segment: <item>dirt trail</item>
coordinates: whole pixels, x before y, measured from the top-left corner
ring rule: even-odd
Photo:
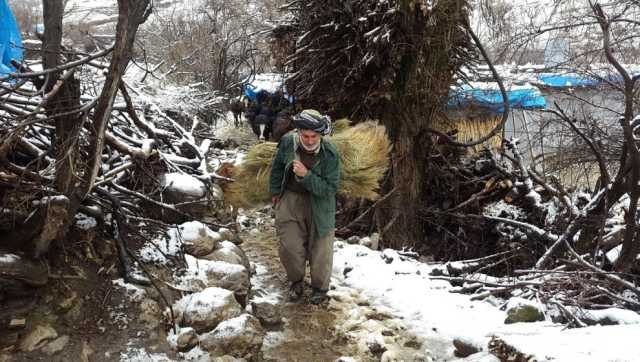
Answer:
[[[341,356],[350,356],[354,350],[346,341],[340,339],[334,327],[338,318],[330,305],[315,306],[309,303],[310,286],[306,284],[305,295],[302,301],[294,303],[287,301],[287,293],[288,287],[284,271],[279,263],[275,233],[272,228],[267,227],[258,235],[245,237],[245,242],[242,246],[248,256],[257,266],[257,272],[253,279],[254,286],[253,297],[258,298],[266,297],[275,295],[277,299],[276,303],[281,309],[284,325],[269,332],[263,348],[263,356],[266,361],[334,361]]]

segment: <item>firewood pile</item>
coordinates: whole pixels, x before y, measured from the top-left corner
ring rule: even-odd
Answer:
[[[206,218],[206,223],[215,229],[230,221],[213,218],[211,210],[222,207],[222,191],[216,184],[221,178],[210,169],[209,148],[216,142],[214,126],[226,112],[224,95],[206,92],[197,85],[171,88],[163,88],[151,81],[139,82],[131,77],[119,81],[119,94],[114,103],[104,133],[105,147],[97,157],[100,161],[93,178],[89,178],[92,139],[95,111],[101,95],[98,91],[108,65],[106,58],[111,48],[85,57],[77,56],[63,65],[62,79],[47,93],[43,93],[47,78],[53,70],[34,71],[22,64],[21,71],[1,78],[0,127],[0,254],[13,254],[35,259],[44,258],[53,244],[58,248],[78,211],[90,216],[108,228],[112,228],[121,246],[121,258],[127,259],[126,233],[137,234],[141,229],[133,226],[145,220],[150,225]],[[60,121],[72,122],[77,136],[69,138],[68,144],[60,144]],[[59,99],[65,81],[76,85],[76,103]],[[0,267],[0,277],[12,279],[25,277],[19,270]],[[70,177],[70,189],[62,189],[64,173]],[[67,108],[56,108],[57,114],[49,105],[54,102]]]
[[[554,310],[554,320],[578,327],[603,322],[582,310],[588,309],[621,308],[640,311],[640,290],[637,286],[637,264],[631,273],[616,273],[614,267],[625,229],[624,210],[625,200],[611,208],[600,236],[595,245],[581,243],[578,231],[592,222],[588,216],[605,194],[604,190],[566,190],[558,179],[542,175],[530,167],[525,166],[516,140],[508,140],[501,156],[488,151],[468,157],[458,163],[452,162],[452,157],[434,163],[434,172],[444,179],[442,187],[450,191],[433,190],[434,203],[421,210],[428,225],[432,225],[431,237],[439,242],[432,242],[422,251],[433,255],[438,259],[458,260],[446,263],[444,268],[434,270],[433,278],[447,280],[457,287],[455,292],[471,294],[473,299],[499,298],[505,300],[514,296],[538,300]]]

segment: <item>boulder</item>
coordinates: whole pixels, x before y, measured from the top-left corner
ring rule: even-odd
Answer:
[[[42,349],[44,353],[51,356],[61,351],[65,348],[68,343],[70,339],[69,336],[65,335],[54,340],[45,346]]]
[[[190,327],[180,329],[176,338],[176,347],[178,351],[185,351],[189,350],[198,344],[199,340],[198,336],[195,330]]]
[[[235,244],[227,240],[225,240],[217,244],[216,248],[209,254],[202,258],[213,261],[222,261],[234,264],[239,264],[250,270],[250,262],[244,251],[239,247]]]
[[[366,344],[370,352],[374,354],[374,355],[378,355],[383,353],[388,350],[385,344],[384,339],[382,335],[378,333],[370,333],[367,337]]]
[[[214,287],[210,287],[202,291],[185,296],[173,304],[173,308],[177,322],[181,325],[193,327],[197,332],[202,332],[213,329],[222,321],[239,316],[242,312],[241,306],[235,299],[233,292],[225,289]]]
[[[168,223],[179,223],[187,220],[183,213],[189,214],[198,217],[204,216],[208,211],[207,198],[207,187],[202,181],[191,175],[180,173],[168,173],[160,176],[160,184],[162,192],[160,201],[171,204],[177,204],[176,208],[182,213],[171,211],[173,210],[161,209],[151,203],[143,202],[143,206],[150,212],[152,216],[160,219]]]
[[[144,324],[147,329],[155,329],[159,327],[162,314],[162,310],[159,304],[154,300],[146,298],[140,303],[140,313],[137,318]]]
[[[231,242],[236,245],[239,245],[243,243],[243,241],[238,234],[227,228],[219,228],[218,232],[222,237],[223,240],[227,240]]]
[[[33,329],[33,330],[23,337],[20,343],[20,350],[27,352],[31,352],[37,349],[41,348],[50,341],[58,337],[58,335],[55,329],[48,325],[39,325]]]
[[[253,302],[251,303],[253,315],[256,316],[263,326],[273,326],[278,325],[282,323],[282,314],[280,308],[276,305],[266,302]]]
[[[370,236],[364,237],[360,239],[359,244],[369,248],[373,250],[377,250],[379,245],[379,235],[378,233],[374,233]]]
[[[453,344],[456,349],[455,354],[458,357],[467,357],[478,352],[482,351],[482,346],[476,342],[468,338],[461,337],[457,337],[453,339]]]
[[[218,233],[212,230],[200,222],[196,221],[191,221],[179,225],[178,228],[171,231],[178,240],[181,240],[187,253],[198,257],[206,255],[212,252],[217,247],[218,243],[222,240],[222,236]]]
[[[204,287],[217,287],[227,289],[234,292],[238,301],[244,306],[251,287],[250,280],[249,270],[243,266],[222,261],[212,261],[201,259],[197,259],[189,255],[185,255],[185,259],[189,268],[187,273],[181,277],[182,284],[188,290],[199,291]]]
[[[160,178],[160,185],[162,189],[162,193],[164,200],[170,203],[177,203],[197,200],[205,196],[207,189],[204,183],[195,177],[187,174],[179,173],[168,173],[162,175]]]
[[[257,357],[262,346],[265,332],[257,318],[249,314],[242,315],[222,322],[212,331],[201,336],[201,347],[209,352],[213,356],[231,355],[251,360]]]
[[[507,317],[504,324],[508,324],[522,322],[530,322],[543,321],[545,318],[543,308],[543,306],[539,303],[521,298],[516,297],[509,299],[506,308]]]

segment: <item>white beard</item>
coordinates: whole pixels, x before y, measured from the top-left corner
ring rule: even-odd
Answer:
[[[314,153],[314,152],[318,151],[321,142],[320,141],[320,140],[314,145],[310,147],[309,147],[302,142],[302,140],[299,140],[300,145],[301,145],[304,150],[310,153]]]

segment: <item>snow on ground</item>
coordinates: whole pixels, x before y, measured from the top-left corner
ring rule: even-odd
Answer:
[[[498,336],[506,342],[514,345],[523,353],[536,356],[539,361],[580,361],[584,362],[621,361],[640,361],[640,351],[635,340],[640,332],[640,324],[589,327],[569,330],[560,325],[549,322],[503,324],[507,314],[486,301],[471,301],[469,296],[451,293],[452,286],[448,282],[429,279],[429,272],[435,267],[409,259],[403,260],[398,256],[389,262],[390,251],[385,254],[359,245],[351,245],[338,241],[335,245],[333,281],[354,288],[372,304],[389,307],[395,315],[403,318],[409,331],[425,341],[425,346],[447,343],[450,347],[452,339],[458,337],[480,342],[486,346],[491,336]],[[626,315],[625,320],[638,322],[637,314],[631,312],[635,317]]]
[[[144,348],[138,348],[128,347],[126,351],[120,354],[120,362],[173,362],[177,360],[168,357],[165,353],[154,353],[146,351]],[[184,353],[178,351],[177,356],[179,361],[194,361],[203,362],[212,361],[208,353],[199,347],[195,347],[189,351]],[[108,358],[110,356],[104,356]]]
[[[261,264],[253,263],[252,268],[255,267],[255,274],[251,276],[252,289],[254,290],[254,294],[251,299],[252,302],[259,303],[266,302],[274,305],[284,300],[284,296],[279,291],[277,287],[271,283],[268,283],[267,277],[269,273],[268,269]],[[255,291],[259,291],[259,293],[255,293]]]

